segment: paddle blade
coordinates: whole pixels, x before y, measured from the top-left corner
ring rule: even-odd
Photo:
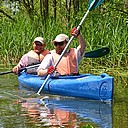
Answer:
[[[100,4],[104,2],[104,0],[89,0],[88,10],[90,11],[94,9],[100,5]],[[93,4],[93,2],[94,2],[94,3]]]
[[[84,57],[91,58],[97,58],[102,57],[106,55],[110,52],[110,49],[108,47],[104,47],[104,48],[99,49],[89,52],[85,53]]]

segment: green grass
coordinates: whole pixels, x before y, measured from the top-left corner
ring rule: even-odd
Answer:
[[[86,51],[90,51],[96,49],[106,46],[110,48],[110,53],[106,56],[96,59],[90,59],[84,58],[81,63],[80,66],[80,72],[98,72],[98,69],[104,69],[108,71],[108,69],[114,69],[121,68],[119,67],[125,68],[124,72],[127,71],[128,67],[128,42],[127,44],[128,36],[128,24],[126,24],[126,19],[127,21],[126,15],[109,9],[104,12],[100,12],[97,8],[97,10],[90,12],[90,13],[83,24],[82,25],[81,32],[87,43],[87,46]],[[51,42],[55,37],[57,35],[60,33],[64,33],[70,36],[71,38],[70,31],[71,29],[79,24],[82,18],[84,12],[80,11],[77,15],[79,16],[75,19],[72,15],[70,22],[67,22],[67,20],[62,21],[63,15],[59,14],[58,13],[59,17],[55,22],[54,19],[50,17],[47,21],[45,25],[42,25],[40,18],[36,18],[33,22],[25,15],[19,14],[15,17],[17,22],[13,22],[5,18],[4,17],[0,19],[0,27],[1,31],[0,40],[1,43],[0,48],[0,63],[5,65],[5,67],[12,67],[17,64],[23,54],[27,53],[31,48],[32,50],[32,41],[33,41],[35,37],[40,36],[44,37],[46,42],[47,42],[47,49],[51,50],[54,48]],[[74,39],[71,43],[70,47],[75,47],[79,44],[78,43],[77,39]]]

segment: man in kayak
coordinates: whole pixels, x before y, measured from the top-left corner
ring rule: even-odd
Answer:
[[[33,43],[33,50],[29,51],[27,54],[23,55],[18,64],[18,65],[13,68],[13,72],[16,74],[18,74],[19,70],[24,67],[26,67],[32,65],[38,64],[41,63],[41,62],[44,58],[49,52],[49,50],[45,50],[45,45],[46,45],[43,38],[41,37],[36,37],[33,42],[32,45]],[[27,72],[28,73],[38,74],[37,73],[37,68],[30,68],[32,69],[28,69]]]
[[[70,48],[70,50],[66,51],[64,55],[61,59],[59,63],[56,68],[55,70],[54,67],[54,66],[60,57],[69,40],[68,36],[64,34],[60,34],[56,36],[55,40],[51,42],[54,44],[55,47],[55,50],[50,51],[51,54],[46,55],[45,57],[38,68],[38,75],[41,76],[42,76],[53,73],[54,71],[55,75],[59,74],[60,75],[77,75],[78,73],[78,67],[79,63],[83,56],[85,52],[85,50],[86,44],[84,39],[80,33],[80,31],[75,28],[73,28],[70,34],[76,38],[77,37],[79,42],[79,46],[76,48]]]

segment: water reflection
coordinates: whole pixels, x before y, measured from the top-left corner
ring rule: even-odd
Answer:
[[[84,126],[88,123],[94,126],[95,127],[107,128],[111,128],[112,126],[112,117],[111,108],[110,104],[105,103],[96,101],[89,100],[85,100],[65,98],[60,97],[52,98],[46,97],[42,99],[34,98],[32,98],[24,100],[20,100],[19,103],[20,103],[22,107],[22,111],[24,111],[24,115],[23,113],[22,116],[26,116],[30,117],[32,121],[37,122],[42,126],[45,126],[55,128],[61,127],[70,128],[77,128]]]
[[[76,114],[69,111],[67,111],[60,109],[55,106],[53,105],[55,104],[45,104],[45,102],[39,99],[33,98],[29,98],[31,99],[24,100],[20,100],[19,103],[20,103],[22,107],[22,111],[27,112],[24,114],[22,114],[22,116],[26,116],[31,117],[32,121],[36,121],[35,122],[39,121],[43,126],[55,127],[59,128],[57,127],[61,127],[65,126],[63,127],[74,128],[76,125]]]

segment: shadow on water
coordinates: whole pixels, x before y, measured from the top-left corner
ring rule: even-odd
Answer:
[[[121,88],[118,89],[121,89],[120,94],[116,91],[114,95],[114,100],[113,104],[105,103],[97,101],[91,100],[86,100],[74,98],[63,97],[43,94],[43,95],[37,97],[34,92],[32,92],[24,90],[18,90],[18,84],[17,77],[14,75],[11,76],[7,75],[5,76],[0,76],[0,128],[11,128],[15,127],[26,128],[38,128],[42,127],[46,128],[51,127],[57,128],[61,127],[70,128],[74,128],[78,127],[83,128],[88,124],[89,124],[95,128],[122,128],[120,127],[126,128],[128,121],[127,123],[128,112],[127,108],[128,106],[126,96],[127,98],[127,94],[126,94],[124,98],[121,94],[127,93],[126,89],[123,93]],[[119,85],[115,85],[119,87],[121,86],[121,81]]]

